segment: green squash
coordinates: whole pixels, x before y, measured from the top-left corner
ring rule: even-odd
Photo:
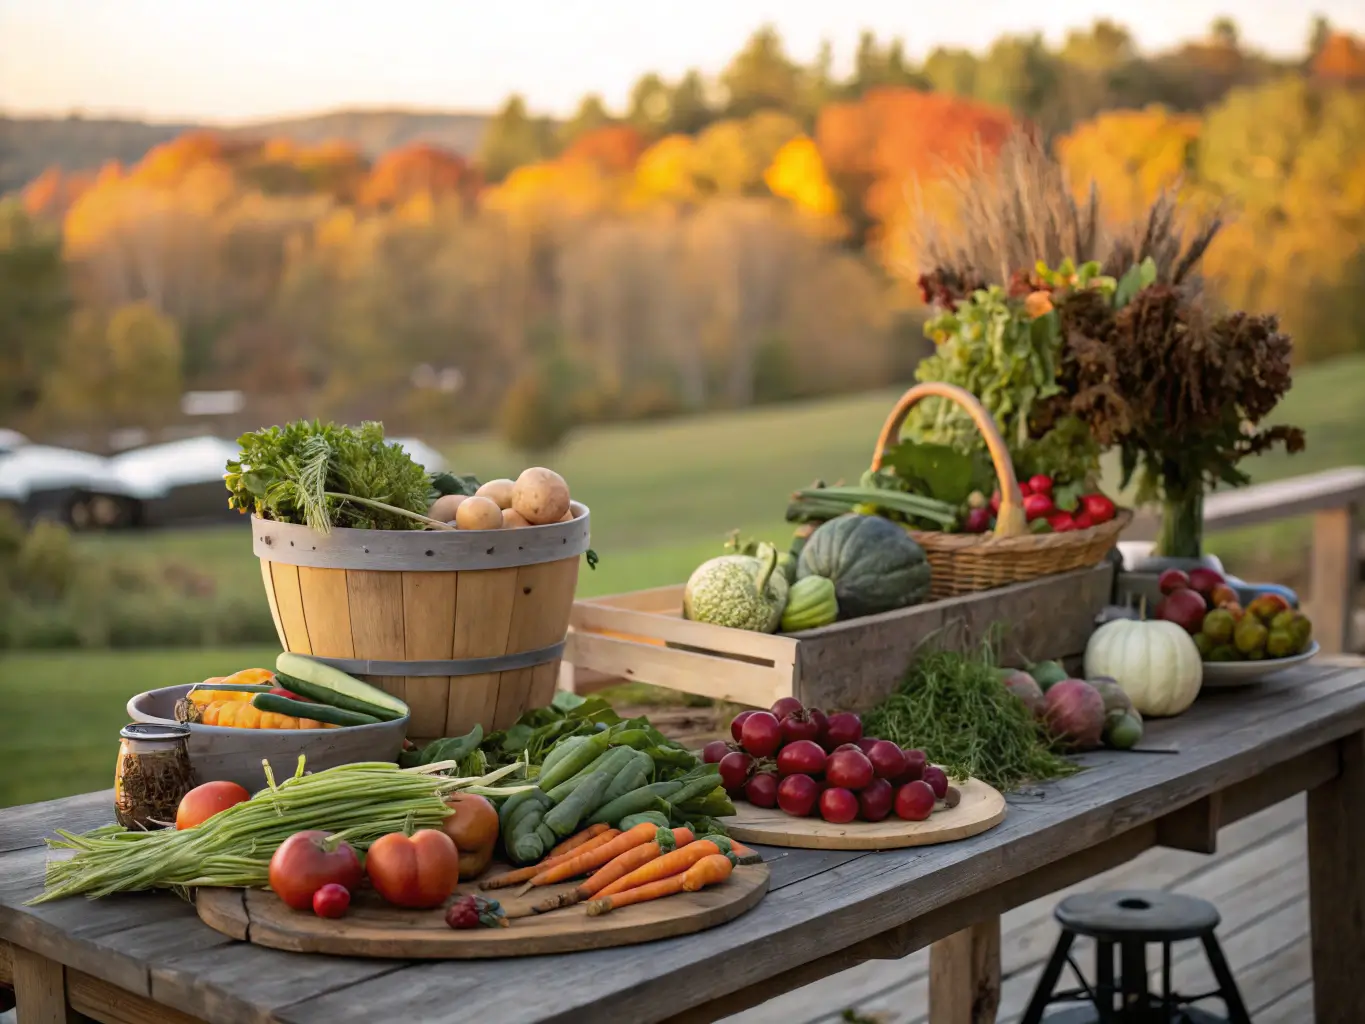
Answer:
[[[788,600],[782,616],[780,628],[782,632],[796,632],[828,625],[836,621],[838,617],[838,608],[835,588],[832,580],[819,576],[807,576],[793,584],[788,593]]]
[[[815,530],[800,553],[797,570],[797,580],[813,575],[827,577],[834,582],[840,619],[858,618],[920,603],[928,598],[930,589],[930,567],[923,550],[902,527],[878,516],[847,514],[825,522]]]
[[[777,568],[777,552],[771,544],[758,544],[756,556],[737,554],[720,556],[709,560],[695,570],[684,588],[683,613],[686,619],[734,628],[771,633],[776,632],[786,603],[789,587],[786,578]]]

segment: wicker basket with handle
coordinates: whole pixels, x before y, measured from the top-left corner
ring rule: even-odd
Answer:
[[[1001,500],[993,533],[973,534],[910,530],[911,535],[924,550],[932,568],[931,599],[943,599],[1100,564],[1131,519],[1131,512],[1120,509],[1113,520],[1087,529],[1059,533],[1031,534],[1022,507],[1023,500],[1012,462],[992,417],[974,396],[960,387],[929,381],[907,389],[885,422],[877,442],[870,468],[880,470],[886,450],[898,441],[901,428],[910,409],[921,399],[932,396],[954,401],[968,413],[985,440],[999,482]]]

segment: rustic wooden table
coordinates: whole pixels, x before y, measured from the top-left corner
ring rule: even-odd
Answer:
[[[422,963],[288,954],[230,940],[200,924],[191,907],[170,895],[145,894],[23,907],[40,888],[45,855],[41,838],[57,826],[83,831],[111,818],[108,792],[0,811],[0,982],[14,984],[21,1024],[44,1024],[88,1017],[103,1021],[344,1022],[387,1018],[428,1022],[710,1021],[863,960],[898,958],[932,942],[931,1015],[936,1024],[994,1020],[998,992],[999,916],[1003,911],[1085,879],[1157,845],[1212,851],[1218,828],[1301,791],[1307,791],[1314,999],[1319,1023],[1356,1024],[1365,1019],[1365,973],[1358,967],[1365,929],[1365,661],[1324,659],[1247,690],[1207,693],[1180,719],[1152,723],[1144,746],[1171,748],[1176,753],[1096,753],[1085,756],[1087,772],[1011,798],[1007,820],[993,831],[954,844],[878,853],[769,849],[773,890],[756,908],[728,925],[694,936],[617,949],[524,959]]]

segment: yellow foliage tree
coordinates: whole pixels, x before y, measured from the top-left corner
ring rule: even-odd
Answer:
[[[785,144],[778,152],[764,174],[764,180],[772,194],[786,199],[803,212],[823,217],[837,216],[840,208],[839,198],[831,182],[818,149],[809,136],[801,135]]]
[[[179,332],[174,322],[145,301],[120,306],[108,315],[85,309],[78,314],[65,341],[45,394],[53,409],[72,422],[100,422],[145,426],[161,424],[175,414],[182,389],[182,353]]]
[[[673,203],[695,202],[699,195],[693,173],[693,165],[695,158],[695,141],[688,135],[674,134],[665,137],[644,152],[637,163],[630,198],[632,205],[642,206],[660,202]]]
[[[1127,223],[1141,215],[1161,190],[1174,184],[1191,167],[1201,127],[1199,116],[1173,113],[1160,106],[1151,106],[1143,110],[1121,110],[1108,112],[1081,124],[1056,142],[1057,155],[1079,193],[1086,193],[1092,180],[1100,190],[1105,214],[1117,223]]]

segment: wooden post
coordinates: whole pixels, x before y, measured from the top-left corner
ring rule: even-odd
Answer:
[[[16,1009],[19,1024],[74,1024],[82,1018],[68,1007],[63,965],[20,946],[13,946],[13,968]]]
[[[994,1024],[1000,1002],[1001,946],[1001,925],[999,916],[988,918],[933,944],[930,953],[929,1024]]]
[[[1307,793],[1307,826],[1311,940],[1315,1020],[1320,1024],[1356,1024],[1365,1019],[1365,981],[1360,968],[1360,951],[1365,948],[1365,866],[1359,855],[1365,843],[1365,731],[1340,740],[1340,775]]]
[[[1315,513],[1314,520],[1310,587],[1314,633],[1326,654],[1352,651],[1352,632],[1359,567],[1358,535],[1360,527],[1358,506],[1352,504],[1344,507],[1322,510]]]

